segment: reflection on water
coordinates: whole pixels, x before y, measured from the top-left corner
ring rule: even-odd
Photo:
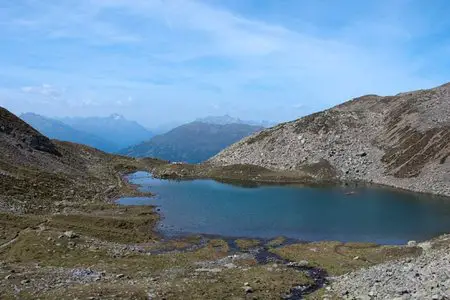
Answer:
[[[126,205],[152,205],[159,206],[163,216],[160,226],[161,231],[167,235],[176,235],[190,233],[198,233],[240,237],[270,238],[281,236],[309,241],[328,240],[371,242],[386,244],[405,243],[409,240],[424,240],[450,231],[450,199],[381,188],[363,187],[348,189],[341,187],[327,187],[271,186],[260,186],[234,185],[208,180],[178,181],[154,179],[146,172],[138,172],[128,177],[132,183],[140,185],[142,190],[153,192],[157,196],[150,198],[120,198],[119,203]]]

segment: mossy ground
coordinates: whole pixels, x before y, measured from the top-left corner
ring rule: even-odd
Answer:
[[[194,166],[169,166],[164,162],[153,160],[134,160],[122,157],[105,157],[100,164],[89,165],[90,172],[99,176],[78,179],[41,172],[39,178],[31,170],[15,171],[24,180],[3,181],[0,185],[0,194],[16,201],[23,210],[22,214],[0,213],[0,299],[129,299],[243,299],[276,299],[288,293],[295,286],[308,284],[312,281],[305,274],[282,264],[258,264],[249,250],[258,247],[266,247],[283,258],[294,261],[306,260],[313,266],[325,269],[331,275],[340,274],[387,260],[419,254],[419,250],[415,248],[389,247],[362,244],[322,243],[308,243],[283,246],[286,240],[281,237],[268,242],[251,239],[237,239],[230,248],[228,240],[198,236],[183,237],[166,240],[153,230],[160,217],[151,207],[118,206],[109,201],[123,195],[138,195],[134,187],[122,181],[122,174],[138,169],[153,170],[180,168],[189,174],[219,177],[225,179],[241,180],[249,171],[255,179],[279,180],[278,175],[264,174],[265,170],[241,166],[233,166],[222,169]],[[69,238],[63,234],[68,231],[74,232],[76,237]],[[311,295],[312,299],[320,299],[321,291]],[[80,270],[88,273],[80,277],[73,274]],[[245,282],[253,289],[251,293],[245,291]]]
[[[266,243],[266,246],[271,248],[283,245],[285,243],[286,239],[285,237],[278,237],[274,239],[273,239]]]
[[[261,242],[259,240],[255,239],[239,239],[235,240],[235,242],[236,246],[241,250],[248,250],[252,248],[254,248],[260,245]]]
[[[94,297],[94,299],[148,299],[149,293],[154,293],[158,299],[243,299],[247,297],[244,287],[245,281],[252,285],[253,295],[259,299],[272,299],[273,295],[280,295],[288,291],[293,286],[300,283],[307,283],[309,279],[305,275],[281,266],[275,271],[265,265],[258,265],[252,260],[235,261],[237,267],[229,268],[219,266],[219,271],[214,271],[217,267],[204,271],[196,271],[203,268],[198,263],[213,262],[230,255],[230,250],[227,241],[219,239],[211,239],[200,245],[197,238],[180,240],[172,245],[174,250],[157,254],[150,252],[163,242],[154,241],[147,243],[132,244],[112,242],[108,239],[118,240],[116,236],[106,235],[102,238],[92,237],[106,228],[111,228],[111,222],[97,222],[91,232],[88,226],[91,222],[84,223],[85,219],[78,216],[67,216],[69,221],[61,223],[48,220],[36,227],[34,219],[24,222],[15,242],[0,250],[0,260],[2,264],[0,270],[0,287],[5,298],[36,299],[69,299]],[[77,282],[69,274],[77,269],[92,270],[106,274],[97,281]],[[179,242],[183,247],[189,244],[198,247],[188,251],[176,251]],[[73,229],[77,236],[68,238],[61,229]],[[137,229],[127,224],[123,230],[129,230],[131,234]],[[53,288],[49,286],[58,282]],[[118,234],[120,240],[123,234]]]
[[[421,252],[421,249],[416,247],[382,246],[366,243],[351,243],[329,242],[319,242],[315,243],[295,244],[271,249],[272,252],[286,259],[299,262],[305,260],[309,262],[310,266],[316,266],[325,269],[329,275],[339,275],[353,271],[361,268],[366,267],[387,261],[408,257],[418,256]]]
[[[234,261],[234,266],[228,267],[218,262],[234,253],[225,239],[196,236],[163,240],[152,230],[158,217],[150,207],[120,207],[108,205],[94,206],[77,215],[16,216],[3,213],[0,223],[3,242],[16,237],[14,242],[0,249],[0,289],[3,299],[37,299],[75,299],[147,299],[151,294],[156,299],[275,299],[289,292],[292,287],[312,281],[306,275],[284,265],[260,264],[250,257]],[[379,246],[367,244],[329,242],[282,245],[286,240],[280,237],[265,244],[273,253],[292,261],[308,260],[310,266],[323,268],[331,275],[337,275],[385,261],[419,254],[420,250],[415,248]],[[83,281],[72,278],[71,272],[78,269],[105,273],[97,280],[90,279]],[[244,252],[256,247],[265,246],[261,240],[240,239],[233,242]],[[310,299],[320,299],[322,291],[309,295]],[[69,229],[78,236],[70,238],[63,234]],[[251,285],[252,293],[245,293],[244,283]]]

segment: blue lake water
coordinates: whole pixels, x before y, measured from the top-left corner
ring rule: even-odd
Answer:
[[[272,238],[280,236],[307,241],[321,241],[325,240],[371,242],[383,244],[403,244],[410,240],[425,240],[450,231],[450,199],[406,192],[386,188],[368,187],[345,188],[341,187],[260,186],[251,188],[220,183],[213,180],[177,181],[153,179],[149,173],[138,172],[129,176],[130,182],[140,185],[141,191],[150,191],[157,196],[149,198],[121,198],[118,203],[125,205],[151,205],[159,207],[162,217],[159,228],[162,233],[169,236],[188,234],[209,234],[233,237]]]

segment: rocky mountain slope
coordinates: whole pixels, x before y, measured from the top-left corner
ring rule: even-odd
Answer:
[[[193,122],[178,127],[165,134],[153,137],[151,140],[123,150],[119,152],[128,156],[139,157],[153,157],[173,161],[179,161],[192,163],[196,163],[204,161],[216,154],[223,149],[239,140],[263,129],[259,126],[253,126],[245,124],[229,124],[223,125],[198,122]]]
[[[98,150],[86,146],[52,140],[43,135],[25,122],[0,106],[0,211],[26,212],[47,211],[57,209],[58,203],[75,203],[79,204],[101,198],[108,198],[120,189],[120,183],[117,179],[118,170],[114,166],[124,166],[135,163],[132,159],[110,155]]]
[[[406,247],[355,243],[321,242],[293,244],[281,237],[271,240],[221,239],[217,237],[188,236],[177,239],[163,239],[154,231],[159,218],[153,207],[141,206],[137,207],[115,205],[110,201],[122,195],[134,196],[137,192],[121,180],[122,173],[137,170],[150,170],[160,165],[164,168],[204,168],[204,165],[173,165],[150,159],[137,159],[111,155],[86,146],[51,140],[6,110],[0,107],[0,294],[2,299],[174,299],[273,299],[277,298],[290,299],[339,299],[343,297],[350,299],[393,299],[397,297],[404,299],[449,299],[448,255],[450,238],[446,237],[417,245],[412,242]],[[246,177],[253,173],[267,172],[265,168],[250,166],[233,166],[222,171]]]
[[[87,145],[103,151],[111,152],[117,150],[119,146],[111,142],[89,133],[77,130],[66,124],[58,120],[57,120],[32,113],[25,113],[20,116],[20,118],[38,130],[43,134],[52,139],[57,139],[63,141],[67,141]]]
[[[370,95],[356,98],[330,109],[307,116],[297,120],[268,129],[249,137],[231,146],[212,158],[209,162],[215,165],[252,164],[275,170],[296,170],[316,174],[319,178],[324,171],[336,180],[355,181],[362,181],[393,186],[410,190],[446,195],[450,195],[450,83],[430,90],[421,90],[385,97]]]

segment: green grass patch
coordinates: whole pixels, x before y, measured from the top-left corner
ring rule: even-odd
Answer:
[[[338,242],[319,242],[315,243],[297,244],[271,249],[272,252],[277,254],[284,258],[294,261],[308,261],[310,265],[325,269],[331,275],[340,275],[354,270],[388,261],[408,257],[418,256],[421,252],[421,248],[411,247],[381,246],[368,243],[348,243],[346,244]]]
[[[260,241],[255,239],[238,239],[236,240],[235,241],[236,245],[242,250],[247,250],[256,247],[260,245]]]
[[[157,235],[154,231],[154,227],[159,218],[158,214],[154,212],[152,207],[141,206],[137,207],[129,207],[115,206],[112,208],[93,211],[89,214],[69,215],[55,215],[51,217],[48,225],[61,230],[72,230],[80,234],[97,238],[108,241],[126,243],[137,243],[150,241],[157,239]]]

